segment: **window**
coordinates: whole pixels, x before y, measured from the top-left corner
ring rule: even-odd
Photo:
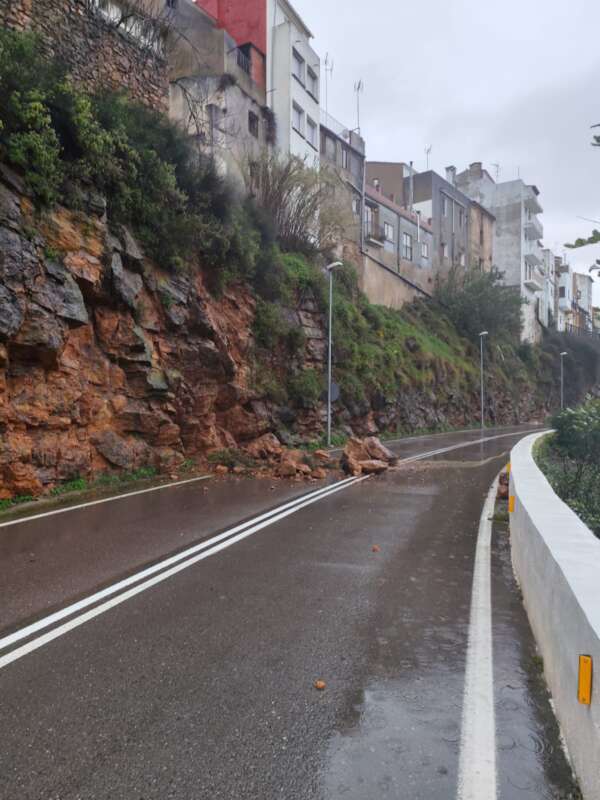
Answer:
[[[292,110],[292,126],[296,131],[302,135],[304,135],[304,111],[294,102]]]
[[[459,261],[461,267],[465,267],[466,265],[466,257],[464,252],[460,254]]]
[[[444,195],[442,193],[442,215],[445,217],[449,216],[448,215],[448,198]]]
[[[336,161],[336,141],[330,136],[325,135],[325,154],[327,159],[334,162]]]
[[[402,242],[402,255],[405,260],[412,261],[413,255],[413,240],[411,235],[407,233],[403,233]]]
[[[307,139],[310,145],[317,149],[317,126],[315,122],[309,117],[307,117]]]
[[[295,77],[304,85],[305,65],[304,59],[293,49],[292,68],[292,72]]]
[[[429,246],[428,242],[423,241],[422,243],[421,241],[421,254],[422,258],[427,259],[429,258]]]
[[[394,242],[394,230],[393,225],[387,222],[384,222],[384,232],[386,241],[390,242]]]
[[[352,201],[352,208],[353,212],[356,216],[360,214],[360,198],[355,196]]]
[[[565,298],[566,294],[565,293],[565,288],[566,287],[563,286],[559,287],[559,298]]]
[[[480,245],[483,245],[484,241],[484,233],[483,224],[480,229],[480,235],[479,240],[480,238]]]
[[[308,92],[312,95],[314,99],[318,101],[319,97],[319,92],[318,79],[316,74],[312,69],[308,68],[307,71],[307,88]]]
[[[447,244],[442,242],[441,246],[442,258],[444,259],[448,259],[449,255],[449,249]]]
[[[465,213],[463,208],[459,208],[459,228],[462,228],[464,225]]]
[[[250,111],[248,113],[248,129],[250,133],[253,137],[258,138],[259,134],[259,120],[257,115],[254,112]]]
[[[341,157],[342,161],[342,168],[347,169],[348,169],[348,150],[346,147],[342,147]]]

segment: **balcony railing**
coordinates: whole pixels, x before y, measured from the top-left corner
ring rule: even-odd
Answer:
[[[536,240],[531,241],[529,239],[526,243],[524,251],[525,262],[532,266],[541,266],[543,263],[543,256],[542,249]]]
[[[385,232],[383,226],[369,222],[365,224],[365,235],[366,239],[380,246],[382,246],[386,240]]]
[[[526,218],[525,225],[525,235],[527,239],[532,240],[541,240],[543,237],[543,227],[539,220],[534,216],[530,216],[532,217]]]
[[[235,50],[236,62],[239,68],[249,75],[251,74],[251,59],[240,49],[238,48]]]

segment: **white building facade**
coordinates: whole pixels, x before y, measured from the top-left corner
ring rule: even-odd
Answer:
[[[308,166],[319,167],[320,139],[320,81],[321,77],[320,58],[311,45],[312,34],[293,7],[285,0],[268,0],[267,7],[268,40],[267,55],[267,103],[274,113],[277,121],[277,150],[295,155],[305,160]]]
[[[532,343],[540,341],[543,324],[540,318],[540,309],[544,302],[545,265],[541,242],[543,235],[543,227],[539,217],[543,210],[539,201],[539,191],[535,186],[527,184],[521,179],[497,183],[482,166],[481,162],[476,162],[456,177],[456,185],[467,195],[490,211],[496,218],[494,245],[494,264],[504,275],[505,285],[518,287],[525,304],[523,310],[522,340]]]

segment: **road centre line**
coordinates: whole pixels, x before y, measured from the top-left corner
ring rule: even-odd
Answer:
[[[93,608],[11,651],[0,658],[0,669],[6,666],[90,620],[185,569],[225,549],[262,529],[279,521],[301,509],[357,483],[367,480],[370,476],[363,476],[353,478],[334,484],[325,492],[316,497],[312,496],[307,500],[250,527],[240,533],[225,540],[164,571]]]
[[[494,704],[491,582],[491,553],[492,521],[498,484],[498,476],[490,488],[481,515],[477,540],[473,578],[466,665],[457,800],[497,800],[495,715]]]
[[[233,527],[209,539],[205,540],[115,583],[97,592],[63,608],[0,639],[0,651],[67,617],[90,606],[99,601],[161,571],[166,568],[216,544],[221,541],[240,532],[245,529],[314,497],[318,497],[333,487],[326,486],[281,505]],[[349,483],[354,478],[349,478],[333,485],[340,486]]]
[[[0,657],[0,669],[126,600],[176,574],[182,570],[218,552],[303,508],[364,480],[370,476],[364,476],[347,479],[299,498],[259,516],[167,559],[75,603],[1,639],[0,650],[88,606],[153,573],[163,570],[158,574],[40,636]],[[401,459],[397,463],[408,463],[470,446],[511,436],[526,435],[526,431],[509,434],[503,434],[458,444]],[[164,569],[178,561],[175,566]],[[242,531],[235,536],[235,531]]]

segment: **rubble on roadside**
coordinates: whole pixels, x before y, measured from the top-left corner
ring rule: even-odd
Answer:
[[[394,466],[397,462],[397,456],[375,436],[370,436],[363,439],[356,437],[351,437],[345,445],[341,459],[341,466],[346,473],[355,476],[363,474],[379,474],[386,471],[390,466]]]

